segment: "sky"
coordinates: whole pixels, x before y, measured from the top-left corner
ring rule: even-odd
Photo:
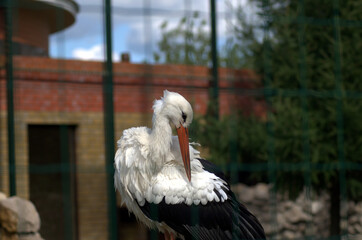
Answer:
[[[119,61],[121,53],[129,53],[131,58],[131,62],[139,63],[144,61],[153,62],[153,53],[157,51],[157,44],[161,37],[161,33],[160,26],[164,21],[168,21],[168,29],[176,25],[182,17],[195,11],[199,12],[201,17],[209,22],[210,9],[209,0],[112,0],[112,48],[113,52],[112,57],[114,61]],[[75,0],[79,6],[79,12],[73,25],[62,31],[51,35],[49,40],[50,44],[49,52],[51,58],[58,58],[88,60],[92,60],[99,61],[104,59],[104,53],[103,0]],[[232,12],[226,3],[229,2],[233,7],[239,4],[248,10],[251,18],[255,15],[255,7],[246,0],[216,0],[217,14],[218,47],[220,47],[230,33],[230,27],[227,20],[233,17]],[[205,30],[210,31],[209,27]]]

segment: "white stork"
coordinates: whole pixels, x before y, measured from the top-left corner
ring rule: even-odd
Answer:
[[[135,127],[124,130],[123,135],[118,142],[118,149],[115,156],[115,186],[119,190],[122,200],[126,205],[129,211],[134,213],[138,220],[151,228],[155,228],[164,233],[166,239],[173,240],[177,238],[186,239],[212,240],[231,239],[266,239],[263,228],[257,219],[242,205],[236,199],[222,173],[212,163],[200,158],[199,152],[189,145],[188,127],[193,120],[193,113],[191,105],[184,97],[177,93],[165,90],[163,98],[154,101],[153,110],[152,129],[145,127]],[[176,127],[178,136],[172,136],[172,126]]]

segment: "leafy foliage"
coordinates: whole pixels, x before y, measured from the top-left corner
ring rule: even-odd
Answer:
[[[158,43],[159,51],[154,53],[154,58],[156,62],[163,62],[175,64],[200,65],[208,65],[210,58],[210,40],[208,32],[206,30],[206,22],[204,19],[200,19],[198,12],[194,12],[191,18],[183,17],[175,28],[168,29],[168,22],[164,21],[161,26],[162,40]]]
[[[265,122],[261,121],[254,116],[241,114],[223,116],[220,120],[210,115],[201,116],[195,119],[194,120],[190,130],[191,135],[191,139],[196,139],[204,147],[206,147],[207,156],[202,156],[204,157],[220,166],[225,167],[232,162],[241,162],[247,164],[264,162],[267,157],[266,152],[267,143],[265,138],[266,128]],[[255,171],[252,169],[245,169],[242,171],[235,170],[235,172],[239,173],[238,180],[250,184],[262,181],[267,181],[267,176],[259,171]],[[228,169],[229,174],[233,169]]]
[[[340,23],[344,23],[348,19],[361,19],[362,6],[353,0],[345,1],[338,6],[334,6],[332,1],[305,1],[301,2],[280,0],[269,1],[270,5],[265,5],[265,1],[257,0],[261,9],[260,13],[265,19],[264,27],[269,33],[259,45],[257,41],[251,41],[252,57],[248,60],[253,61],[253,65],[263,78],[265,86],[277,90],[275,95],[268,98],[273,109],[269,121],[273,127],[271,131],[275,144],[275,162],[300,163],[301,168],[295,171],[278,172],[276,178],[278,188],[292,192],[300,192],[305,184],[310,184],[315,190],[332,189],[331,185],[339,181],[343,162],[361,163],[362,148],[360,148],[361,137],[357,133],[362,128],[362,98],[350,98],[351,91],[361,91],[362,61],[358,56],[358,52],[362,51],[362,46],[356,36],[361,36],[362,29],[358,28],[342,27]],[[362,198],[362,183],[362,178],[357,171],[350,170],[346,172],[347,184],[345,191],[349,198],[357,200]],[[331,166],[328,170],[323,167],[322,163],[327,163]],[[335,15],[337,7],[341,15]],[[323,5],[323,12],[319,9]],[[314,166],[312,170],[307,166]]]
[[[200,15],[196,10],[191,17],[183,17],[176,26],[169,26],[169,21],[165,21],[160,25],[162,39],[158,43],[158,50],[154,54],[154,59],[156,63],[184,64],[189,65],[197,65],[208,66],[211,64],[210,29],[206,20],[200,17]],[[220,66],[229,67],[241,67],[244,63],[243,53],[240,49],[240,45],[235,42],[234,38],[230,37],[222,47],[219,53],[219,62]]]
[[[194,133],[199,141],[210,151],[210,159],[219,164],[230,163],[233,158],[242,163],[271,163],[278,168],[271,176],[259,172],[249,176],[255,179],[272,180],[279,191],[286,191],[295,197],[307,184],[316,190],[329,190],[346,176],[346,184],[341,186],[342,194],[346,193],[348,198],[358,200],[362,199],[362,178],[360,171],[362,160],[362,98],[362,59],[359,54],[362,50],[362,29],[358,23],[362,20],[362,4],[357,0],[338,1],[339,5],[333,5],[336,1],[323,0],[319,1],[308,0],[300,1],[276,0],[252,0],[259,8],[259,21],[250,23],[245,20],[246,13],[242,7],[236,7],[236,24],[230,24],[234,37],[227,40],[220,60],[223,66],[253,68],[261,77],[266,90],[266,99],[271,110],[268,115],[268,121],[264,122],[259,119],[241,114],[234,116],[225,116],[219,122],[210,116],[201,117],[194,125]],[[196,13],[192,19],[183,18],[175,28],[169,29],[166,21],[162,26],[163,36],[159,44],[160,52],[155,54],[155,60],[172,63],[208,65],[210,54],[208,32],[205,27],[206,23]],[[345,171],[342,169],[349,166],[359,166]]]

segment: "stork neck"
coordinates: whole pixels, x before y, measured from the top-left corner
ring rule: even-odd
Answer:
[[[151,133],[151,143],[150,141],[151,146],[151,150],[156,159],[154,159],[155,161],[160,162],[160,160],[165,161],[166,156],[170,151],[171,144],[172,140],[172,131],[171,127],[169,123],[169,119],[161,115],[154,115],[152,132]]]

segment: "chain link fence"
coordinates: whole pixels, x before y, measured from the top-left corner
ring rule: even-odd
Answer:
[[[190,130],[191,140],[201,143],[201,155],[218,165],[227,175],[237,196],[261,221],[269,239],[362,239],[362,162],[361,158],[362,108],[362,61],[360,57],[362,32],[362,4],[358,0],[338,1],[286,1],[282,0],[218,1],[112,1],[108,0],[74,1],[7,0],[1,2],[0,37],[0,191],[9,196],[17,195],[33,202],[42,221],[39,233],[46,239],[160,239],[161,235],[139,224],[120,204],[121,200],[113,185],[113,160],[117,141],[125,128],[137,126],[151,126],[153,100],[161,97],[164,89],[178,92],[189,100],[195,113],[195,118]]]

